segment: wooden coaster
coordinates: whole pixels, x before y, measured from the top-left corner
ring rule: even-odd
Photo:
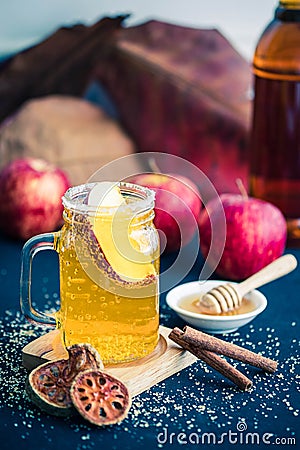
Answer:
[[[170,376],[187,367],[196,361],[196,357],[190,353],[183,350],[168,338],[171,329],[166,327],[160,326],[160,338],[157,347],[150,355],[135,361],[114,365],[106,365],[105,371],[122,380],[127,386],[132,396],[135,396],[147,390]],[[66,358],[68,355],[61,342],[59,330],[53,330],[31,342],[24,347],[22,351],[22,360],[24,367],[31,370],[44,362],[51,360]]]

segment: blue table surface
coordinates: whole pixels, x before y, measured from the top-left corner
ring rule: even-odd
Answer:
[[[184,448],[195,448],[211,444],[231,448],[264,447],[269,444],[276,444],[276,448],[285,448],[289,445],[300,449],[299,424],[299,313],[300,269],[261,288],[268,299],[267,309],[252,322],[235,332],[222,338],[256,351],[279,361],[279,370],[274,374],[267,374],[242,363],[237,363],[237,367],[253,380],[252,392],[242,392],[216,372],[199,361],[140,395],[135,397],[128,417],[120,424],[103,428],[94,427],[79,417],[65,419],[47,415],[41,411],[27,399],[24,389],[27,372],[22,366],[21,357],[22,347],[46,331],[28,323],[21,315],[19,305],[19,287],[21,242],[12,241],[0,236],[0,395],[0,413],[1,449],[47,449],[82,450],[87,449]],[[57,258],[54,252],[45,252],[38,255],[33,270],[33,295],[37,303],[45,304],[47,308],[57,307],[58,301]],[[160,300],[160,324],[173,328],[185,325],[166,304],[164,293]],[[200,256],[183,282],[197,279],[202,261]],[[162,272],[172,263],[170,256],[162,258]],[[300,262],[300,250],[290,250],[296,257]]]

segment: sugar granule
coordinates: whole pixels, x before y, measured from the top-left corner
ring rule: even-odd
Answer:
[[[292,393],[300,388],[299,363],[299,341],[293,337],[290,342],[290,355],[284,360],[279,359],[280,342],[275,329],[269,327],[256,329],[252,323],[246,338],[242,340],[239,332],[223,338],[240,345],[280,361],[278,372],[272,375],[260,372],[242,363],[238,363],[240,370],[253,379],[254,385],[251,393],[242,393],[234,386],[200,361],[158,385],[134,398],[128,417],[124,422],[106,431],[113,438],[120,432],[125,432],[138,442],[142,442],[141,430],[153,434],[154,438],[165,426],[172,427],[178,432],[204,432],[209,428],[223,430],[233,429],[238,419],[251,412],[251,423],[247,427],[263,431],[265,421],[273,420],[273,430],[268,430],[275,433],[279,427],[294,432],[288,421],[299,416],[299,403]],[[44,413],[38,410],[27,398],[24,390],[27,371],[22,367],[21,350],[28,343],[46,331],[29,323],[17,311],[8,309],[0,320],[0,330],[1,336],[0,357],[2,364],[0,391],[0,408],[9,408],[14,419],[13,425],[24,440],[31,439],[37,426],[42,430],[49,443],[55,438],[56,422],[50,427]],[[59,419],[81,440],[77,448],[86,449],[94,447],[95,430],[88,423],[71,419]],[[284,407],[285,418],[277,412]],[[289,374],[288,378],[283,376],[283,372]]]

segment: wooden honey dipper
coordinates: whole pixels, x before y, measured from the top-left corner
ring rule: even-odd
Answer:
[[[245,295],[254,289],[259,287],[283,276],[294,270],[297,266],[297,260],[291,253],[278,258],[262,269],[239,284],[234,284],[228,283],[212,289],[203,295],[199,300],[198,304],[202,311],[209,314],[223,314],[240,306],[244,295]]]

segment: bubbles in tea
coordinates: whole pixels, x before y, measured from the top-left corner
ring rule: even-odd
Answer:
[[[112,364],[137,359],[149,354],[155,349],[158,339],[159,316],[158,305],[158,284],[159,258],[148,259],[139,271],[139,276],[135,277],[135,263],[124,257],[124,263],[111,258],[115,251],[109,228],[111,224],[111,216],[100,217],[98,224],[82,214],[75,214],[70,212],[69,217],[62,231],[59,244],[61,307],[57,314],[57,326],[62,329],[65,346],[69,346],[76,343],[89,343],[97,349],[103,361],[107,364]],[[139,243],[135,236],[144,236],[141,245],[145,245],[145,234],[143,230],[150,225],[154,214],[147,213],[136,218],[128,230],[130,236],[134,236],[135,242]],[[151,247],[153,255],[158,253],[158,240],[155,229],[155,238],[150,232],[146,236],[146,244]],[[114,269],[115,264],[124,271],[128,269],[127,278]],[[69,226],[73,226],[72,233],[68,233]],[[105,254],[100,244],[104,244]]]

